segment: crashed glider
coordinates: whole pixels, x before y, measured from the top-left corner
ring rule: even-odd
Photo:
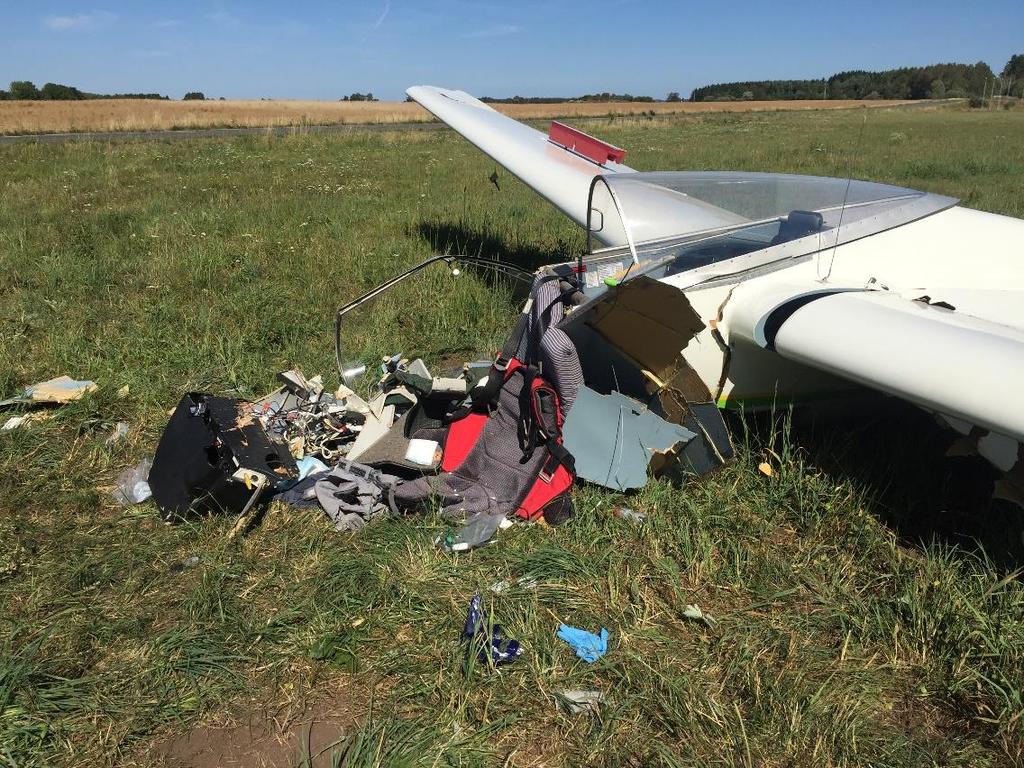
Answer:
[[[585,300],[562,321],[586,364],[588,344],[612,349],[631,365],[607,366],[608,354],[589,356],[588,384],[612,378],[603,389],[657,402],[658,409],[686,427],[703,433],[720,428],[708,409],[769,406],[840,394],[859,384],[903,398],[933,413],[963,436],[963,441],[1003,472],[996,494],[1020,503],[1024,491],[1024,220],[968,209],[953,198],[869,181],[781,174],[733,172],[636,172],[625,164],[625,151],[556,122],[547,135],[505,116],[465,92],[418,85],[406,93],[588,231],[588,254],[553,268],[581,282]],[[705,442],[712,453],[728,444],[712,434]]]

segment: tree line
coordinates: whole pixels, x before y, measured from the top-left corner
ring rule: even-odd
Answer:
[[[909,67],[879,71],[853,70],[818,79],[744,81],[706,85],[693,90],[689,100],[695,102],[706,101],[842,99],[922,99],[969,98],[973,102],[994,94],[1024,98],[1024,54],[1014,54],[997,77],[987,63],[980,61],[974,64],[944,63],[920,67]],[[49,82],[38,88],[30,80],[11,81],[8,90],[0,90],[0,100],[170,99],[165,95],[154,93],[99,94],[84,92],[72,86]],[[481,97],[483,102],[506,104],[535,104],[589,102],[655,102],[652,96],[601,92],[574,97],[525,97],[517,95],[509,98]],[[373,93],[355,93],[343,97],[341,101],[377,101]],[[206,98],[202,92],[193,91],[185,94],[185,100],[202,100]],[[665,100],[669,102],[683,101],[678,91],[671,91]]]
[[[48,82],[38,89],[32,81],[11,81],[8,90],[0,90],[0,100],[79,100],[102,99],[147,99],[170,100],[169,96],[153,93],[134,93],[100,94],[84,92],[76,87]],[[372,102],[379,100],[371,93],[356,93],[342,97],[341,101],[361,101]],[[191,91],[184,94],[183,100],[208,100],[202,91]]]
[[[11,81],[8,90],[0,90],[0,100],[79,100],[102,99],[152,99],[169,100],[169,96],[153,93],[95,94],[81,91],[76,87],[49,82],[44,84],[41,88],[37,88],[32,81]]]
[[[690,101],[778,100],[835,99],[903,99],[982,98],[991,92],[1024,97],[1024,54],[1015,54],[1007,63],[998,78],[987,63],[980,61],[974,64],[949,63],[935,64],[923,67],[909,67],[879,71],[854,70],[837,73],[828,78],[797,80],[769,80],[721,83],[699,87],[692,92]]]

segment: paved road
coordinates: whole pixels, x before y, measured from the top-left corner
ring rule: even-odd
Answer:
[[[0,145],[29,142],[42,143],[59,143],[79,141],[115,141],[205,138],[253,135],[273,135],[349,133],[365,132],[422,131],[440,130],[446,126],[437,122],[417,123],[361,124],[257,127],[138,131],[88,132],[55,133],[5,136],[0,136]]]

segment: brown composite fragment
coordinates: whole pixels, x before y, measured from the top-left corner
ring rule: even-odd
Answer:
[[[681,364],[681,352],[693,337],[706,327],[682,292],[678,289],[645,276],[639,276],[624,283],[595,305],[584,321],[644,370],[649,371],[663,381],[668,380]]]
[[[732,445],[723,421],[708,387],[683,357],[682,352],[694,337],[707,327],[681,290],[641,274],[617,286],[581,312],[580,319],[642,371],[647,395],[656,400],[665,419],[688,428],[700,437],[683,448],[678,462],[672,452],[660,455],[651,467],[658,475],[681,462],[691,473],[702,474],[722,464],[733,455]]]
[[[34,402],[63,404],[81,398],[85,393],[97,390],[97,385],[91,381],[80,381],[71,379],[66,374],[44,382],[34,384],[27,388],[30,393],[30,399]]]
[[[706,327],[681,290],[642,275],[620,285],[600,300],[586,314],[584,322],[635,364],[646,376],[648,393],[658,398],[668,420],[681,424],[690,413],[689,403],[711,403],[711,393],[695,371],[685,361],[681,351]]]

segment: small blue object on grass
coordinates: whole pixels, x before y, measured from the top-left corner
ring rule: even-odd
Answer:
[[[462,634],[463,638],[472,641],[478,636],[482,641],[479,646],[478,657],[480,661],[486,663],[489,657],[495,667],[512,662],[521,655],[522,649],[519,642],[510,638],[503,637],[501,626],[496,624],[489,627],[483,611],[482,602],[480,595],[474,595],[470,602],[467,615]]]
[[[557,636],[574,648],[578,657],[589,663],[593,663],[606,653],[609,634],[608,629],[602,628],[599,636],[585,630],[561,624],[557,632]]]

